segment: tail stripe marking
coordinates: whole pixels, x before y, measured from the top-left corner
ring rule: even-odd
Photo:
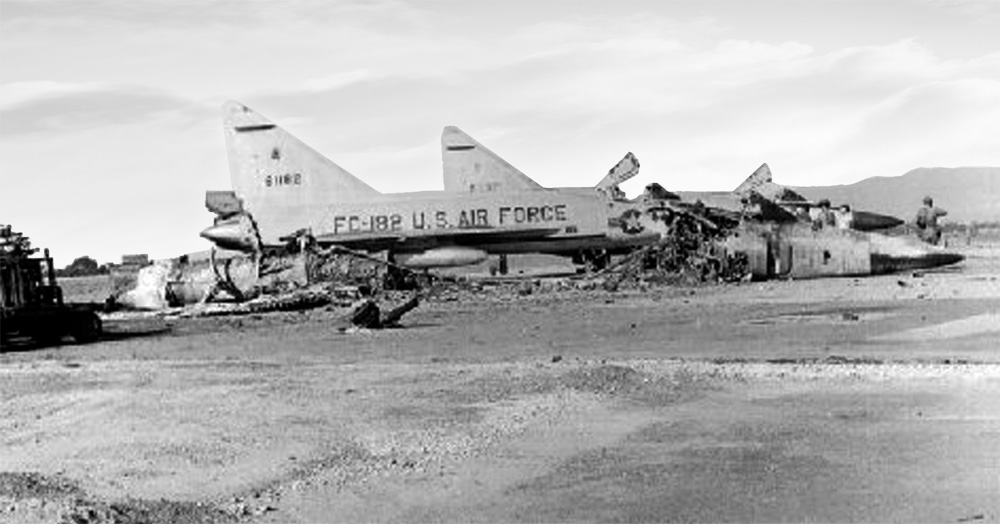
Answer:
[[[234,127],[235,131],[240,132],[249,132],[269,130],[274,128],[277,126],[274,124],[261,124],[257,125],[236,126]]]

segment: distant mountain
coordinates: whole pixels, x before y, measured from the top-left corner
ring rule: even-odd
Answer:
[[[947,221],[959,222],[1000,220],[1000,167],[959,167],[955,168],[917,168],[897,177],[871,177],[850,185],[803,187],[792,188],[812,200],[828,199],[835,205],[846,203],[856,209],[893,215],[911,222],[926,195],[934,199],[935,205],[948,211]]]

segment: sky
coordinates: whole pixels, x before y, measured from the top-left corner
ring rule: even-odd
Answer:
[[[184,1],[0,0],[0,221],[29,236],[36,247],[50,247],[60,267],[83,255],[113,263],[129,252],[165,258],[210,247],[198,235],[214,218],[204,207],[204,192],[230,188],[220,114],[222,102],[233,98],[258,111],[381,192],[441,190],[440,136],[442,127],[455,124],[544,186],[592,186],[629,150],[642,162],[639,176],[622,186],[631,197],[653,180],[672,190],[730,190],[766,161],[780,184],[797,185],[849,184],[871,176],[897,176],[917,167],[1000,166],[1000,0],[564,1]]]

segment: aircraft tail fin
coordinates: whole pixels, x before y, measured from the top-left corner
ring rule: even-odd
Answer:
[[[640,165],[636,157],[632,152],[628,152],[623,159],[616,164],[595,187],[602,190],[607,190],[624,182],[632,178],[638,174]]]
[[[764,163],[756,170],[743,182],[733,192],[739,196],[745,196],[752,191],[755,191],[766,184],[772,183],[772,174],[767,164]]]
[[[543,187],[457,127],[449,126],[444,128],[441,139],[443,167],[444,187],[446,191],[467,193],[482,192],[505,192],[543,189]]]
[[[238,102],[228,100],[222,107],[223,121],[232,187],[249,211],[263,207],[306,206],[378,195],[377,191],[260,114]]]
[[[777,201],[786,202],[793,201],[806,202],[807,200],[804,196],[785,186],[773,182],[771,170],[765,162],[756,170],[741,184],[733,192],[741,198],[749,198],[752,192],[767,199]]]

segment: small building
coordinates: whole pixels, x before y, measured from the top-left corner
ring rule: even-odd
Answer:
[[[150,262],[148,254],[127,254],[121,256],[122,260],[121,265],[126,266],[144,266],[149,264]]]

